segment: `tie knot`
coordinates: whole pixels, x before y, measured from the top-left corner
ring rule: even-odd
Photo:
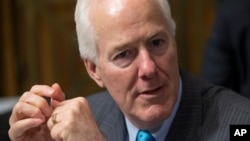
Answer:
[[[153,137],[149,131],[145,130],[139,130],[137,134],[136,141],[156,141],[154,137]]]

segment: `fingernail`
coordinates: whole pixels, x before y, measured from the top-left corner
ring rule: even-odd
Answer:
[[[51,88],[47,90],[48,94],[53,94],[55,90]]]

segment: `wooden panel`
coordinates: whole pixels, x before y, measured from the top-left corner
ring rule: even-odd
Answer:
[[[29,89],[33,84],[46,84],[50,85],[56,82],[60,84],[67,95],[67,97],[79,96],[80,95],[85,96],[99,90],[95,83],[90,79],[84,69],[84,67],[79,55],[75,31],[74,16],[75,1],[58,0],[56,1],[45,0],[41,1],[27,0],[20,0],[16,3],[15,12],[16,14],[14,18],[19,22],[13,27],[16,29],[17,39],[16,47],[18,48],[19,56],[19,74],[20,78],[18,82],[19,86],[19,94]]]
[[[172,14],[177,24],[177,33],[176,38],[178,46],[179,54],[179,61],[181,66],[186,69],[195,73],[199,74],[202,61],[203,53],[211,28],[214,19],[215,11],[215,0],[191,0],[187,1],[179,0],[170,0],[170,5],[171,3],[173,13]]]
[[[0,51],[1,61],[1,76],[0,85],[1,85],[0,92],[1,90],[0,96],[4,96],[8,95],[11,96],[16,94],[17,92],[17,88],[16,79],[17,81],[16,72],[15,51],[13,47],[13,30],[11,26],[12,26],[12,11],[11,2],[7,0],[2,0],[0,3],[1,8],[0,9],[0,15],[1,23],[0,27],[1,31],[0,34],[1,38],[0,43],[1,47]]]

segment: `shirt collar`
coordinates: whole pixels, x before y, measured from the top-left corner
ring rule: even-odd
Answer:
[[[153,133],[151,133],[157,141],[164,141],[166,136],[167,136],[169,129],[177,112],[180,102],[182,95],[182,81],[180,78],[180,82],[178,96],[177,100],[172,113],[169,118],[164,121],[163,124],[157,132]],[[128,132],[129,138],[128,136],[128,141],[134,141],[136,140],[137,132],[140,130],[130,122],[127,117],[125,117],[126,127],[127,125]]]

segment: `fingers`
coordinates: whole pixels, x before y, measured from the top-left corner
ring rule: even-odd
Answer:
[[[51,88],[53,88],[55,92],[52,94],[51,99],[51,105],[53,109],[59,104],[57,103],[63,102],[61,101],[65,100],[65,96],[60,86],[56,83],[52,85]]]
[[[13,109],[13,113],[10,119],[10,123],[17,121],[15,120],[20,120],[26,118],[39,118],[43,120],[51,115],[51,112],[52,110],[49,104],[44,97],[49,97],[54,98],[61,101],[64,100],[64,94],[58,84],[53,84],[52,87],[45,85],[35,85],[31,88],[29,92],[25,92],[20,98],[18,102],[14,107]]]
[[[13,113],[10,118],[10,124],[13,124],[14,122],[28,118],[35,118],[39,119],[43,121],[45,121],[46,117],[40,109],[40,108],[34,106],[30,104],[23,102],[18,102],[13,109],[13,110],[12,114]]]
[[[72,99],[64,101],[57,105],[56,109],[53,112],[51,117],[47,122],[48,127],[51,131],[51,135],[53,139],[57,140],[64,139],[62,140],[67,140],[69,133],[71,135],[76,134],[75,130],[76,132],[80,131],[83,126],[83,121],[85,121],[86,114],[88,114],[89,107],[87,105],[87,101],[82,98],[75,98],[73,99]]]
[[[65,98],[65,96],[60,86],[58,86],[60,85],[56,83],[51,86],[55,91],[52,96],[52,99],[60,101],[63,101]]]
[[[35,85],[29,90],[31,91],[26,92],[22,95],[17,103],[13,108],[12,113],[9,120],[10,124],[10,128],[9,132],[11,140],[15,140],[18,138],[24,138],[28,136],[32,138],[33,138],[33,133],[30,132],[34,132],[39,133],[36,135],[42,134],[41,129],[40,127],[44,125],[44,124],[51,115],[52,111],[50,104],[47,102],[46,97],[48,97],[52,99],[53,97],[58,100],[64,100],[64,95],[59,85],[55,84],[51,86],[52,87],[45,85]],[[35,127],[39,127],[35,129],[37,130],[36,131],[32,130],[28,130],[30,129]]]
[[[21,102],[29,104],[40,109],[42,113],[46,116],[50,116],[51,111],[49,103],[47,102],[45,98],[38,95],[36,94],[38,93],[27,92],[26,93],[25,92],[21,98],[20,98],[19,102]],[[22,108],[21,106],[20,108]]]
[[[50,131],[51,131],[51,135],[53,139],[57,140],[62,139],[59,133],[63,130],[61,129],[62,125],[59,125],[63,123],[61,123],[62,117],[61,118],[62,114],[60,113],[53,113],[51,117],[47,122],[47,125]],[[53,128],[53,132],[52,130]]]
[[[55,94],[55,90],[51,87],[46,85],[34,85],[30,90],[30,92],[37,94],[37,95],[47,97],[51,97],[54,92]]]
[[[21,120],[12,125],[10,129],[9,130],[9,136],[11,139],[12,140],[16,140],[17,138],[21,138],[23,137],[25,132],[30,129],[36,127],[37,127],[43,123],[44,121],[38,118],[29,118],[27,119]]]
[[[45,99],[43,97],[39,96],[38,95],[31,92],[25,92],[20,98],[16,105],[13,107],[12,114],[10,118],[10,124],[18,120],[21,120],[25,118],[39,118],[44,121],[46,117],[49,117],[51,113],[51,109],[49,105]],[[42,95],[41,93],[40,95]]]
[[[76,140],[86,141],[93,140],[102,140],[104,139],[97,125],[86,99],[81,97],[82,98],[76,98],[64,101],[57,105],[57,106],[53,112],[51,118],[47,121],[47,125],[50,131],[51,135],[51,137],[55,140],[75,141]]]

